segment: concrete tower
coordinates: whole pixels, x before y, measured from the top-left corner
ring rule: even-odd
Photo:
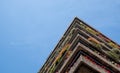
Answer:
[[[110,39],[84,22],[77,18],[75,18],[57,45],[48,58],[43,66],[38,73],[120,73],[120,46],[116,43],[114,42]]]

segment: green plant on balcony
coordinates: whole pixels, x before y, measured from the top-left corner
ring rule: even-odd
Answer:
[[[70,38],[75,31],[75,28],[72,28],[69,34],[69,36]]]
[[[118,46],[112,42],[107,43],[112,47],[114,48],[118,48]]]
[[[115,48],[113,49],[112,50],[107,52],[107,53],[111,58],[116,60],[116,61],[120,62],[120,50]]]
[[[100,51],[102,51],[102,47],[100,42],[94,38],[92,37],[88,38],[88,39],[92,44],[93,45]]]
[[[55,70],[57,66],[61,61],[63,58],[63,57],[67,51],[69,47],[69,45],[66,45],[60,52],[59,54],[53,63],[53,64],[50,70],[50,73],[53,73]]]
[[[101,44],[95,44],[96,47],[100,50],[102,50],[102,48]]]
[[[55,65],[54,63],[50,70],[50,73],[53,73],[55,69]]]
[[[85,28],[87,27],[85,24],[81,23],[80,22],[80,27]]]
[[[86,27],[86,30],[92,34],[96,35],[99,34],[99,33],[89,27]]]

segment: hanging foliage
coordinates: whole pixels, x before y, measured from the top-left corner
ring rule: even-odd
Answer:
[[[116,48],[112,49],[112,50],[107,52],[107,53],[111,58],[116,60],[116,61],[120,62],[120,50]]]

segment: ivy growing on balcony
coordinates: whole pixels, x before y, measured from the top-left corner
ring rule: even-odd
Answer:
[[[120,50],[115,48],[113,49],[112,50],[107,52],[107,53],[111,58],[116,60],[116,61],[120,62]]]

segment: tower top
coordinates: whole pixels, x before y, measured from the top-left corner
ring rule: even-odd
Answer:
[[[66,31],[63,36],[58,43],[54,50],[53,50],[43,66],[40,70],[39,73],[63,73],[68,72],[75,73],[77,68],[78,69],[79,69],[79,65],[84,63],[86,64],[85,67],[89,65],[90,69],[88,67],[88,70],[93,69],[95,73],[97,72],[100,73],[109,73],[107,72],[114,73],[112,72],[119,73],[120,71],[120,45],[119,45],[101,33],[97,30],[93,28],[89,25],[81,20],[79,18],[75,17],[71,24]],[[98,68],[93,68],[96,67]],[[81,66],[80,67],[81,69]]]

